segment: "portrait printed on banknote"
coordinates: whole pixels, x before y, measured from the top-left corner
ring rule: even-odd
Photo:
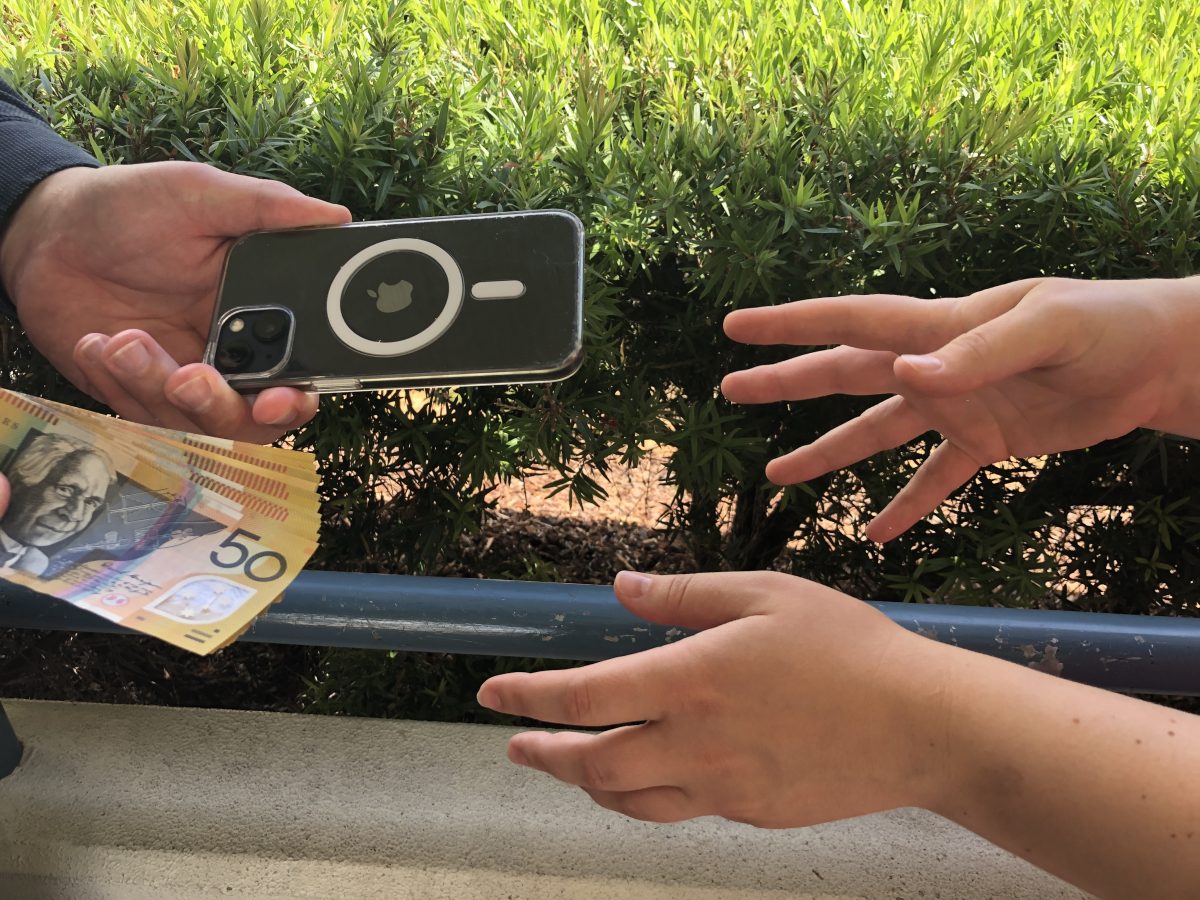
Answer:
[[[183,509],[170,510],[168,501],[144,491],[118,473],[109,454],[73,436],[32,432],[1,466],[11,483],[11,503],[0,525],[0,564],[42,578],[52,578],[83,561],[99,559],[127,560],[142,556],[167,543],[176,543],[220,529],[221,525]]]
[[[4,468],[11,486],[11,498],[7,513],[0,524],[0,564],[38,576],[44,575],[55,552],[87,528],[106,503],[108,495],[118,478],[110,456],[70,436],[31,432],[28,439],[13,453]]]

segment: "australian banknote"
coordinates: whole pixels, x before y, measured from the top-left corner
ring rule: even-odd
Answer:
[[[0,577],[53,596],[125,626],[204,655],[229,643],[281,594],[314,552],[319,528],[317,477],[312,455],[138,425],[0,389],[0,466],[11,485],[11,501],[0,523]]]

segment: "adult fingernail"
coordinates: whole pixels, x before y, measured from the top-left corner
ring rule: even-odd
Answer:
[[[264,420],[263,424],[273,426],[285,426],[290,424],[296,420],[297,414],[295,410],[291,408],[287,408],[272,418]]]
[[[151,360],[150,354],[140,341],[132,341],[114,353],[110,358],[110,362],[121,372],[129,376],[141,376],[149,367]]]
[[[921,372],[930,373],[940,371],[944,366],[943,361],[934,356],[928,355],[910,355],[906,354],[899,357],[911,367]]]
[[[525,766],[529,766],[528,757],[518,746],[510,745],[508,752],[509,759],[515,764]]]
[[[499,695],[494,689],[484,685],[477,694],[477,702],[484,707],[499,712],[503,712],[501,701]]]
[[[178,405],[192,412],[203,413],[211,406],[214,397],[212,387],[204,376],[195,376],[171,391],[171,399]]]
[[[640,573],[629,571],[621,571],[615,578],[615,588],[628,599],[637,599],[643,596],[648,590],[652,579],[648,576]]]
[[[100,362],[102,358],[102,353],[106,344],[106,339],[98,334],[86,336],[79,345],[79,353],[87,360],[93,362]]]

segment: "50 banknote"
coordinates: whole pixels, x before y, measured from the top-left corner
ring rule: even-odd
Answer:
[[[281,594],[314,552],[319,528],[317,477],[310,453],[253,445],[139,425],[0,389],[0,467],[12,486],[9,508],[0,523],[0,577],[59,598],[112,621],[204,655],[229,643]]]

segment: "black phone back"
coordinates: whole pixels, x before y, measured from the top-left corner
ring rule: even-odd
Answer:
[[[237,388],[249,391],[282,384],[323,391],[544,381],[567,377],[581,362],[583,234],[579,219],[564,211],[548,210],[392,221],[252,234],[237,241],[228,253],[206,357]]]

